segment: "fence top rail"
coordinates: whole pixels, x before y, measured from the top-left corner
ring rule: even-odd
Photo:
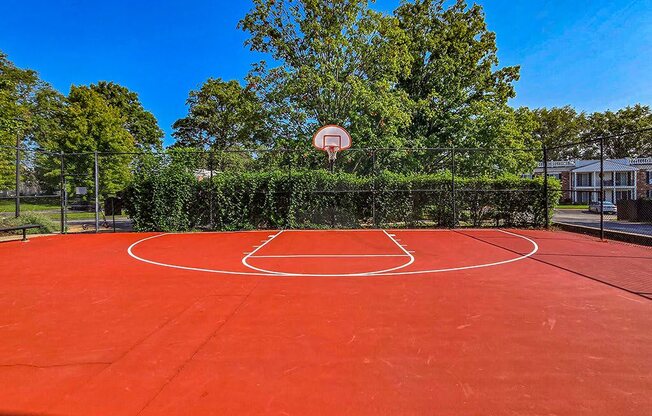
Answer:
[[[456,151],[517,151],[526,152],[543,151],[542,147],[527,148],[507,147],[481,148],[448,146],[450,147],[422,147],[416,148],[404,147],[384,148],[380,147],[374,148],[357,148],[347,149],[350,151],[366,151],[370,152],[377,151]],[[176,152],[177,149],[168,149],[148,151],[122,152],[104,152],[100,151],[72,152],[52,151],[39,148],[18,146],[0,145],[0,148],[29,151],[44,153],[55,155],[90,155],[94,154],[103,155],[136,155],[167,154]],[[208,149],[195,149],[191,150],[179,148],[178,151],[183,153],[194,154],[247,153],[291,152],[299,152],[306,151],[309,149],[285,148],[233,149],[214,150]],[[652,127],[610,135],[595,137],[580,141],[562,144],[562,145],[545,147],[549,150],[553,150],[585,144],[589,144],[596,143],[602,140],[606,140],[618,138],[630,135],[648,132],[652,132]]]
[[[19,147],[7,145],[0,145],[0,148],[6,149],[10,149],[14,151],[18,151],[19,150],[23,152],[29,152],[42,153],[59,156],[63,153],[60,152],[50,151],[43,149],[38,148],[26,147],[21,146]]]
[[[600,136],[579,141],[575,142],[567,143],[560,145],[551,147],[547,147],[548,150],[554,150],[571,147],[579,145],[588,144],[598,143],[603,140],[608,140],[622,137],[626,136],[648,132],[652,132],[652,127],[648,127],[650,128],[646,128],[605,136]]]
[[[58,152],[41,149],[0,145],[0,148],[6,148],[14,150],[29,151],[41,153],[45,153],[58,156],[76,156],[95,155],[102,156],[155,155],[191,154],[206,154],[210,155],[248,153],[252,154],[259,153],[300,153],[312,151],[312,149],[277,148],[271,149],[231,149],[215,150],[183,149],[168,149],[152,151],[122,152],[89,151],[85,152]],[[355,148],[347,149],[347,152],[353,153],[358,152],[366,152],[370,153],[387,151],[404,152],[438,151],[442,152],[463,151],[494,152],[503,151],[528,152],[541,152],[542,148],[527,148],[505,147],[483,148],[461,147],[434,147],[412,148],[402,147],[386,148],[379,147],[377,148]]]

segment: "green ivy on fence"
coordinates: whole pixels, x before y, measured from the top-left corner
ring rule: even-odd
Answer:
[[[432,174],[402,174],[383,172],[373,176],[359,176],[347,173],[332,174],[324,170],[317,170],[215,173],[212,179],[197,179],[184,155],[180,154],[166,158],[144,158],[137,163],[131,184],[125,192],[125,205],[137,231],[184,231],[203,228],[227,230],[258,229],[262,228],[383,227],[520,226],[542,227],[545,220],[545,207],[543,182],[540,178],[530,179],[512,177],[498,178],[456,178],[454,185],[450,173]],[[559,182],[551,179],[548,198],[550,208],[560,199]]]

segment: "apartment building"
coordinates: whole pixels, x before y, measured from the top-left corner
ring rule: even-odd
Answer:
[[[615,202],[624,199],[652,198],[652,157],[632,159],[608,159],[604,161],[604,183],[605,201]],[[561,181],[563,193],[562,198],[564,202],[583,204],[598,200],[600,188],[600,160],[565,160],[565,161],[548,161],[548,175]],[[534,176],[543,175],[544,169],[542,161],[534,172]]]

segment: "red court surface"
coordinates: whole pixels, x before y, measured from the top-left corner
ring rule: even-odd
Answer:
[[[33,238],[28,242],[0,243],[0,415],[363,415],[367,414],[508,415],[645,415],[652,409],[652,250],[563,232],[491,230],[254,231],[237,233],[68,235]]]

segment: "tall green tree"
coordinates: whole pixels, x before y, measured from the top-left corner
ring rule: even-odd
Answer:
[[[277,135],[282,138],[277,144],[284,146],[309,146],[309,138],[319,124],[341,124],[353,134],[356,146],[403,146],[405,140],[397,133],[411,121],[407,94],[395,87],[400,77],[408,75],[410,63],[408,41],[396,18],[371,10],[367,0],[254,0],[254,8],[239,22],[239,27],[251,35],[246,43],[253,51],[269,54],[280,65],[270,68],[264,61],[255,66],[248,79],[262,97],[273,118]]]
[[[47,86],[39,78],[35,71],[18,68],[9,60],[6,54],[0,52],[0,139],[3,145],[10,145],[14,146],[22,141],[22,137],[30,130],[33,123],[31,119],[35,103],[37,91]]]
[[[487,102],[478,102],[473,105],[472,111],[474,115],[463,127],[465,147],[471,150],[458,149],[457,154],[458,171],[465,176],[499,176],[509,174],[523,174],[530,173],[535,166],[536,162],[541,160],[541,153],[537,149],[538,145],[532,133],[537,125],[535,117],[529,109],[525,108],[514,109],[509,106]]]
[[[124,128],[132,135],[137,146],[141,149],[147,149],[160,150],[162,147],[163,132],[159,126],[155,116],[150,112],[144,109],[137,94],[125,87],[113,82],[100,81],[96,84],[91,84],[90,89],[101,95],[106,101],[110,107],[117,109],[125,121]]]
[[[579,147],[571,144],[581,142],[584,138],[586,134],[588,123],[586,114],[582,112],[578,113],[575,109],[570,106],[563,107],[543,108],[533,110],[533,114],[536,120],[536,127],[533,132],[535,140],[542,146],[546,146],[552,148],[549,152],[549,159],[565,159],[579,156],[581,152]]]
[[[9,60],[6,55],[0,52],[0,146],[8,146],[0,148],[0,190],[12,189],[15,181],[14,172],[14,151],[10,148],[20,143],[23,132],[27,129],[25,121],[29,116],[30,112],[32,92],[38,79],[34,72],[19,69]]]
[[[604,143],[605,156],[609,158],[642,157],[652,157],[652,131],[645,131],[633,134],[629,133],[652,128],[652,111],[649,106],[637,104],[615,111],[609,111],[592,113],[588,118],[588,129],[586,135],[590,137],[609,137]],[[586,149],[584,153],[594,157],[598,155],[597,144]]]
[[[465,0],[459,0],[447,8],[444,0],[416,0],[403,2],[395,12],[401,28],[409,39],[410,71],[404,72],[398,87],[407,93],[413,103],[413,119],[405,134],[412,138],[416,145],[432,147],[467,146],[466,139],[473,140],[466,133],[466,126],[470,125],[478,110],[483,111],[490,107],[501,113],[508,113],[507,100],[515,96],[513,83],[519,79],[519,66],[498,68],[496,35],[488,30],[483,9],[478,5],[468,6]]]
[[[637,104],[614,111],[595,112],[590,114],[579,112],[569,106],[557,108],[541,108],[533,111],[537,125],[534,131],[534,136],[537,142],[552,148],[549,152],[549,159],[589,159],[599,157],[599,144],[595,139],[605,137],[604,144],[605,156],[609,158],[640,157],[647,157],[652,154],[652,132],[646,131],[630,134],[642,130],[652,128],[652,111],[649,106]]]
[[[88,86],[73,86],[67,98],[56,91],[48,84],[40,79],[36,72],[17,67],[0,51],[0,145],[13,147],[18,144],[23,148],[21,170],[22,182],[38,184],[45,190],[55,190],[59,188],[60,172],[59,152],[70,153],[99,152],[110,153],[131,152],[141,149],[161,149],[163,134],[154,116],[143,108],[136,94],[117,84],[110,82],[101,82]],[[129,178],[130,157],[126,155],[102,155],[101,160],[100,185],[103,193],[113,193],[123,188]],[[67,156],[66,172],[77,186],[92,186],[93,160],[92,154]],[[13,189],[15,180],[15,151],[9,147],[0,148],[0,189]]]
[[[46,150],[66,153],[65,166],[70,186],[85,186],[92,189],[93,185],[94,159],[93,152],[100,152],[100,192],[104,195],[117,192],[126,186],[130,176],[129,164],[132,156],[123,154],[137,151],[136,138],[126,129],[127,119],[118,108],[112,106],[101,94],[86,86],[72,86],[65,104],[65,111],[59,114],[60,127],[57,134],[42,137],[39,143]],[[43,164],[43,179],[51,185],[58,181],[59,170],[55,160],[51,160],[51,165]]]
[[[189,108],[187,116],[175,122],[173,135],[177,140],[175,147],[191,147],[200,149],[227,150],[241,148],[254,148],[262,144],[268,144],[272,132],[268,121],[268,117],[262,103],[250,88],[243,88],[237,80],[226,81],[210,78],[198,90],[190,92],[187,102]]]
[[[18,68],[9,60],[6,54],[0,52],[0,146],[6,147],[0,147],[0,189],[13,189],[15,185],[15,152],[12,148],[18,146],[24,149],[30,149],[36,145],[40,137],[54,134],[59,126],[55,116],[62,107],[63,97],[38,77],[37,73],[31,70]],[[22,152],[21,174],[23,181],[35,181],[35,161],[34,153]]]

